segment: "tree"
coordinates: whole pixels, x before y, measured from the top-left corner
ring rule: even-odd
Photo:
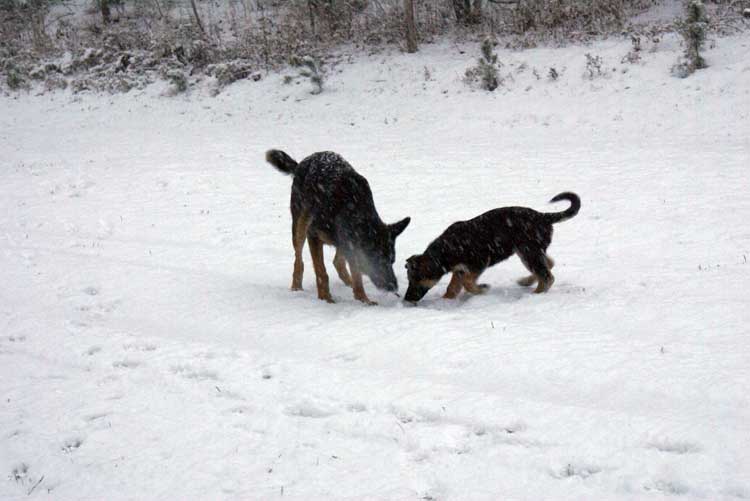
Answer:
[[[456,17],[457,23],[467,23],[471,7],[470,0],[452,0],[454,10]]]
[[[480,22],[482,15],[482,0],[452,0],[454,10],[458,24],[474,24]]]
[[[109,4],[109,0],[99,0],[99,4],[102,17],[104,23],[107,24],[111,23],[111,12]]]
[[[688,76],[696,71],[707,67],[706,61],[700,53],[706,38],[706,34],[708,29],[708,21],[705,8],[701,0],[688,0],[686,4],[686,18],[677,22],[677,29],[684,39],[685,49],[684,54],[680,61],[673,68],[673,73],[683,78]]]
[[[406,34],[407,52],[412,53],[417,52],[418,48],[417,39],[417,34],[415,22],[414,7],[413,0],[404,0]]]
[[[206,33],[206,32],[201,21],[195,1],[196,0],[190,0],[190,1],[194,16],[195,16],[196,22],[201,32],[205,37]]]

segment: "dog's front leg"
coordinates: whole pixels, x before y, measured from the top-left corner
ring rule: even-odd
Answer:
[[[344,284],[350,287],[352,286],[352,279],[347,268],[347,264],[346,260],[337,247],[333,263],[335,268],[340,278]]]
[[[463,287],[470,293],[473,294],[483,294],[489,289],[489,285],[485,284],[477,284],[480,273],[471,272],[467,272],[464,277]]]
[[[318,296],[319,299],[327,301],[329,303],[334,303],[329,290],[329,278],[324,264],[323,243],[318,237],[308,236],[308,242],[315,272]]]
[[[357,266],[350,262],[351,275],[352,281],[353,294],[355,299],[364,303],[368,305],[377,305],[376,302],[370,300],[366,294],[363,283],[362,279],[362,275]]]
[[[464,278],[465,273],[462,271],[454,271],[451,280],[443,297],[445,299],[455,299],[460,293],[463,288],[464,281],[465,277]]]

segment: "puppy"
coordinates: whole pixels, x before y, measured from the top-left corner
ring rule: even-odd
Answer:
[[[551,270],[555,262],[545,253],[551,242],[554,224],[574,217],[580,211],[580,198],[574,193],[567,192],[556,195],[550,202],[569,201],[571,206],[562,212],[552,213],[541,213],[525,207],[508,207],[491,210],[470,220],[453,223],[436,239],[429,245],[423,254],[411,256],[406,262],[409,284],[404,300],[415,304],[448,272],[454,273],[443,298],[454,299],[463,289],[472,294],[482,293],[489,287],[485,284],[477,284],[477,279],[489,267],[517,254],[531,275],[517,281],[524,286],[530,286],[537,282],[536,293],[548,292],[554,281]]]

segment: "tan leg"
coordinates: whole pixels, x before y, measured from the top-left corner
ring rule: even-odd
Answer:
[[[547,267],[551,270],[555,265],[555,261],[550,257],[546,255],[545,254],[545,258],[547,265]]]
[[[308,244],[313,262],[314,269],[316,276],[316,281],[318,296],[319,299],[324,300],[330,303],[334,303],[329,290],[329,277],[328,277],[324,262],[323,243],[319,238],[308,235]]]
[[[353,266],[351,262],[350,264],[353,293],[355,299],[364,303],[368,305],[377,305],[377,303],[369,299],[366,294],[363,284],[362,279],[362,275],[356,266]]]
[[[305,242],[310,221],[308,214],[303,213],[295,220],[293,220],[292,231],[293,242],[295,257],[291,290],[296,291],[302,290],[302,282],[304,267],[302,252]]]
[[[528,276],[521,278],[517,280],[517,283],[522,286],[527,287],[534,285],[535,282],[536,284],[537,279],[536,275],[532,274]]]
[[[554,267],[555,263],[553,259],[545,254],[544,257],[548,270],[546,279],[541,279],[540,277],[537,287],[534,291],[534,293],[544,293],[548,291],[554,283],[555,279],[549,270],[550,270]]]
[[[534,273],[526,277],[520,278],[522,279],[517,280],[517,283],[522,286],[529,287],[533,285],[537,282],[538,278]],[[548,269],[552,269],[555,264],[554,260],[550,257],[545,255],[545,261],[547,265]]]
[[[540,279],[536,289],[535,288],[534,293],[545,293],[550,289],[553,284],[555,280],[554,276],[550,273],[548,273],[548,277],[544,280]]]
[[[476,283],[478,279],[479,275],[478,273],[467,272],[464,277],[463,285],[467,292],[474,294],[482,294],[486,292],[489,288],[489,286],[485,284],[478,284]]]
[[[443,297],[443,298],[448,299],[455,299],[460,293],[463,287],[464,277],[464,272],[453,272],[451,280]]]
[[[348,270],[346,260],[337,248],[333,263],[335,268],[340,278],[344,284],[350,287],[352,286],[352,280]]]

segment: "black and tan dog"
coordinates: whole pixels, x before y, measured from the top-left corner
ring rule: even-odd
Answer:
[[[338,154],[331,152],[314,153],[298,163],[285,153],[278,150],[271,150],[266,153],[266,160],[280,171],[293,176],[291,199],[292,237],[295,255],[292,290],[302,290],[303,265],[302,250],[307,238],[316,276],[318,298],[333,303],[329,288],[329,280],[323,260],[323,244],[333,245],[336,249],[333,264],[343,282],[352,287],[355,298],[367,304],[375,304],[366,296],[361,276],[366,274],[377,288],[396,293],[398,286],[392,266],[395,260],[395,240],[410,223],[409,217],[389,226],[381,221],[374,204],[368,181]]]
[[[410,257],[406,265],[409,282],[405,300],[416,304],[448,271],[454,273],[443,298],[453,299],[464,289],[473,294],[481,293],[489,287],[485,284],[477,284],[477,279],[487,268],[516,254],[531,273],[529,277],[519,280],[519,285],[530,286],[539,281],[535,293],[547,292],[555,280],[550,270],[555,262],[545,253],[551,242],[554,224],[574,217],[580,209],[580,199],[575,193],[566,192],[555,196],[550,202],[566,200],[572,204],[567,210],[556,213],[541,213],[525,207],[509,207],[494,209],[470,220],[457,222],[451,225],[429,245],[423,254]]]

